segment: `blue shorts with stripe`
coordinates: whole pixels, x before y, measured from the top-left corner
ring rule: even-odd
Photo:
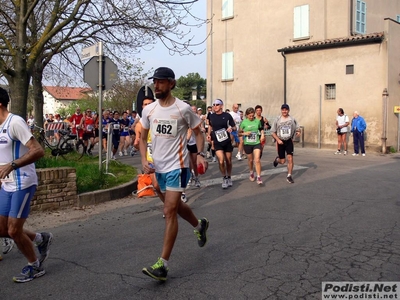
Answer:
[[[1,188],[0,191],[0,215],[5,217],[20,218],[25,219],[29,216],[31,200],[37,188],[36,184],[32,186],[22,190],[12,192],[8,192]]]
[[[183,192],[187,186],[188,183],[191,175],[190,173],[190,169],[188,168],[182,168],[180,169],[172,170],[172,171],[165,173],[155,173],[158,184],[162,193],[165,193],[166,190],[173,191]]]

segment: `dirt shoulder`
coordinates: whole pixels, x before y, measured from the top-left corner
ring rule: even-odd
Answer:
[[[72,222],[87,219],[94,215],[115,209],[148,202],[155,198],[142,198],[140,199],[134,196],[128,196],[128,197],[116,200],[114,200],[95,205],[87,206],[80,208],[77,207],[67,208],[55,211],[36,211],[32,212],[26,222],[26,228],[36,231],[47,228],[51,228]]]

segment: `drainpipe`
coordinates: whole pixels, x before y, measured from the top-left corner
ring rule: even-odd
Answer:
[[[353,20],[354,16],[354,0],[350,0],[350,19],[349,17],[350,23],[350,36],[354,36],[355,35],[353,30],[354,24],[353,25],[354,19]]]
[[[387,99],[389,95],[386,87],[383,91],[382,95],[383,105],[383,114],[382,139],[382,153],[386,154],[387,152],[387,148],[386,144],[387,138],[387,115]]]
[[[286,87],[287,76],[286,73],[287,66],[286,68],[287,61],[286,57],[283,51],[281,53],[282,57],[283,55],[284,61],[284,104],[288,103],[287,102],[286,93],[287,88]]]

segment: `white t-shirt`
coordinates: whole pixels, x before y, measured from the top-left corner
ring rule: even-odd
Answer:
[[[0,164],[2,165],[7,164],[21,157],[28,152],[28,148],[24,145],[31,139],[32,135],[25,122],[22,118],[16,115],[9,113],[4,123],[0,127]],[[6,180],[2,180],[2,187],[5,191],[10,192],[19,191],[38,184],[37,176],[34,162],[11,172]]]
[[[188,128],[197,128],[202,123],[199,117],[192,111],[190,106],[175,97],[175,102],[171,105],[167,107],[162,107],[158,101],[152,103],[148,105],[143,109],[141,122],[144,129],[150,129],[152,144],[152,155],[156,172],[161,173],[166,173],[178,169],[189,167],[189,159],[187,147],[187,132]]]
[[[336,118],[337,121],[339,126],[342,126],[349,122],[349,120],[348,116],[344,114],[343,116],[339,116],[339,114]],[[341,129],[341,133],[345,133],[349,131],[348,130],[347,126],[342,128]]]
[[[233,111],[230,112],[230,113],[236,125],[237,130],[239,129],[241,121],[242,121],[240,116],[240,112],[238,111],[237,113]]]

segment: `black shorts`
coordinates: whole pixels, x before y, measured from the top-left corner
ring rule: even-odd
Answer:
[[[244,151],[247,155],[252,154],[255,149],[259,149],[261,152],[261,144],[259,143],[260,144],[252,145],[246,145],[246,143],[243,147]]]
[[[277,144],[277,149],[279,158],[281,159],[285,159],[286,156],[285,153],[288,155],[293,155],[294,147],[292,139],[288,139],[290,140],[282,140],[283,144]]]
[[[196,144],[192,145],[187,145],[187,149],[188,149],[190,153],[196,153],[196,154],[198,153],[197,146]]]
[[[94,138],[94,132],[84,132],[83,135],[83,139],[84,141],[88,140],[92,138]]]
[[[226,141],[228,142],[221,143],[217,142],[214,141],[214,149],[215,151],[219,151],[221,150],[225,152],[233,152],[233,148],[232,144],[230,140]]]
[[[112,142],[114,149],[118,149],[119,146],[120,136],[119,134],[113,134],[112,137]]]

